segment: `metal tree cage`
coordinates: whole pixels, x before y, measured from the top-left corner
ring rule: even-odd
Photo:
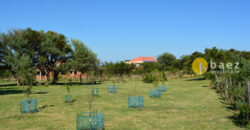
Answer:
[[[153,98],[161,98],[161,90],[159,89],[151,89],[150,92],[150,97]]]
[[[27,99],[25,100],[20,102],[21,112],[24,113],[31,113],[38,112],[37,105],[37,99]]]
[[[92,91],[92,96],[99,96],[98,92],[98,88],[93,88]]]
[[[69,103],[73,101],[72,99],[72,95],[65,95],[65,103]]]
[[[117,86],[108,86],[108,92],[111,93],[117,93]]]
[[[164,86],[158,86],[158,89],[162,90],[160,91],[163,92],[167,92],[167,88],[166,85],[162,85]]]
[[[144,96],[129,96],[128,99],[128,107],[131,108],[142,108],[144,105]]]
[[[91,112],[85,112],[78,114],[76,120],[76,124],[77,130],[102,130],[104,125],[103,120],[103,113],[98,111],[93,111]]]

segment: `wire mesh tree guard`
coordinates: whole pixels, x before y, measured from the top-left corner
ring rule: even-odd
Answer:
[[[158,86],[158,89],[162,91],[160,92],[167,92],[167,86],[165,85],[161,86]]]
[[[102,130],[104,125],[103,120],[103,113],[98,111],[93,111],[89,112],[84,112],[77,115],[76,122],[77,130]]]
[[[30,98],[32,86],[30,85],[25,92],[23,89],[24,93],[25,94],[27,95],[27,99],[24,100],[20,102],[20,107],[21,113],[31,113],[38,112],[37,105],[37,99],[32,99]]]
[[[95,96],[93,97],[98,96],[99,96],[99,89],[97,88],[92,88],[92,96]]]
[[[76,126],[77,130],[103,130],[104,123],[103,120],[103,113],[99,111],[95,110],[96,111],[92,110],[92,106],[94,99],[94,98],[93,94],[88,93],[89,97],[88,95],[88,100],[89,112],[83,112],[78,114],[76,118]],[[93,86],[91,90],[93,93]]]
[[[37,99],[27,99],[25,100],[20,102],[21,112],[22,113],[31,113],[38,112],[37,105]]]
[[[128,99],[128,107],[131,108],[140,108],[144,107],[144,96],[129,96]]]
[[[117,93],[117,86],[108,86],[108,92],[111,93]]]
[[[135,78],[134,91],[133,89],[134,93],[133,96],[129,96],[128,99],[128,107],[131,108],[136,108],[140,109],[144,107],[144,96],[135,96],[137,95],[136,90],[137,84],[138,76],[135,76]]]
[[[73,101],[72,96],[73,95],[65,95],[65,103],[71,103]]]
[[[159,89],[151,89],[150,92],[150,97],[153,98],[161,98],[161,90]]]
[[[66,87],[67,93],[67,95],[65,95],[65,103],[72,103],[73,101],[72,95],[70,93],[70,87],[68,86]]]

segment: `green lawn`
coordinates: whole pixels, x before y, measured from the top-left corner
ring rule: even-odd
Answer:
[[[209,81],[203,80],[188,81],[184,79],[181,80],[172,80],[167,82],[168,90],[167,92],[162,94],[162,98],[158,99],[149,98],[149,90],[155,87],[151,84],[145,84],[141,82],[138,82],[137,95],[144,96],[144,108],[141,110],[137,110],[132,108],[128,108],[127,104],[128,96],[133,94],[133,90],[134,82],[121,83],[117,84],[118,88],[118,93],[112,94],[108,94],[107,89],[108,85],[111,85],[111,82],[107,82],[94,86],[99,89],[100,97],[95,97],[93,105],[94,109],[98,110],[103,112],[105,129],[111,129],[116,130],[121,129],[128,130],[137,129],[142,130],[146,129],[150,130],[155,129],[186,129],[242,129],[236,126],[228,117],[234,115],[233,111],[227,109],[225,105],[221,103],[220,97],[213,90],[208,87]],[[75,120],[78,113],[88,111],[88,97],[91,87],[90,85],[75,85],[71,87],[71,93],[76,101],[72,104],[68,104],[64,103],[66,91],[65,86],[61,86],[57,86],[41,87],[42,86],[33,87],[32,91],[33,91],[32,97],[38,99],[38,104],[39,112],[34,114],[21,114],[19,110],[20,110],[19,102],[25,98],[22,93],[22,89],[14,86],[6,87],[0,86],[0,129],[3,130],[27,129],[34,130],[34,129],[45,130],[49,129],[53,130],[57,129],[74,130],[76,126]],[[8,95],[2,92],[8,90]]]

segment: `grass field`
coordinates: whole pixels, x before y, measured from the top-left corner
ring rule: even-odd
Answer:
[[[226,129],[243,129],[236,126],[229,117],[234,115],[235,113],[222,104],[219,96],[213,90],[208,87],[209,81],[203,80],[191,80],[180,79],[176,80],[167,81],[168,91],[162,94],[162,98],[158,99],[149,98],[149,93],[150,89],[155,87],[151,84],[145,84],[141,82],[138,82],[137,95],[144,96],[144,108],[141,110],[137,110],[132,108],[128,108],[127,104],[128,96],[133,94],[133,88],[134,82],[130,81],[126,83],[118,83],[118,93],[112,94],[108,94],[107,89],[108,85],[111,85],[111,82],[106,82],[93,86],[99,89],[100,96],[94,98],[93,107],[95,109],[103,112],[105,129],[119,130],[118,129],[130,130],[139,129],[137,130],[170,129]],[[19,102],[25,98],[22,93],[22,89],[15,86],[0,86],[0,129],[3,130],[27,129],[34,130],[55,130],[59,129],[72,130],[76,129],[76,125],[75,120],[78,113],[88,111],[88,98],[87,96],[91,89],[91,85],[73,85],[71,88],[71,93],[76,102],[69,104],[64,103],[66,91],[65,86],[56,85],[58,86],[40,87],[42,86],[33,87],[31,97],[37,98],[39,111],[38,113],[30,114],[21,114],[19,110],[20,110]],[[4,92],[8,90],[8,93]]]

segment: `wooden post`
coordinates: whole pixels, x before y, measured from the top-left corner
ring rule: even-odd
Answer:
[[[233,83],[233,87],[235,88],[236,87],[236,83],[234,78]]]
[[[221,88],[223,96],[223,97],[227,96],[225,94],[225,88],[224,84],[225,86],[225,81],[222,81],[221,86]]]
[[[250,106],[250,81],[248,81],[248,96],[249,108]]]
[[[225,88],[225,96],[227,102],[228,99],[228,83],[226,78],[225,85],[226,85]]]
[[[74,79],[75,75],[75,71],[74,69],[72,79]]]
[[[240,92],[241,86],[241,84],[240,81],[238,85],[239,89],[239,98],[241,98],[241,92],[240,94],[241,90]]]
[[[137,81],[137,76],[135,76],[135,80],[134,89],[134,99],[136,97],[136,93]]]
[[[230,75],[230,85],[232,85],[232,79]]]

